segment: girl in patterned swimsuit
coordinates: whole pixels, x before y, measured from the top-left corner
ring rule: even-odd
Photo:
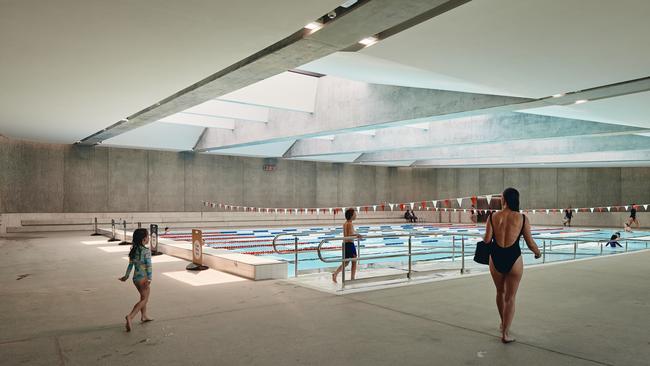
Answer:
[[[125,275],[119,279],[123,282],[127,280],[132,269],[134,269],[133,282],[140,295],[140,300],[134,306],[131,312],[125,317],[126,321],[126,331],[130,333],[131,327],[131,322],[139,311],[141,314],[141,322],[145,323],[154,320],[147,317],[147,304],[150,292],[150,285],[152,278],[151,251],[145,246],[148,242],[148,234],[147,230],[143,228],[138,228],[133,233],[132,246],[129,255],[129,263]]]

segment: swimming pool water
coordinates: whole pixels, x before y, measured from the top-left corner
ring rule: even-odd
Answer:
[[[325,263],[319,259],[316,250],[321,240],[342,236],[342,227],[301,227],[224,230],[202,230],[206,246],[281,260],[288,262],[290,277],[294,274],[295,249],[294,236],[285,236],[278,239],[278,250],[292,252],[283,254],[273,252],[272,242],[275,236],[281,234],[292,234],[298,236],[298,265],[301,272],[328,270],[332,267],[336,267],[341,263]],[[461,260],[461,236],[465,236],[465,261],[468,266],[472,265],[472,258],[476,242],[484,232],[484,228],[473,225],[428,224],[424,225],[393,225],[357,226],[356,231],[363,235],[412,234],[412,253],[429,252],[435,253],[413,256],[413,262],[423,262]],[[546,242],[545,262],[552,262],[601,255],[601,243],[605,244],[615,230],[580,228],[534,227],[532,233],[541,251]],[[360,261],[360,266],[402,266],[408,261],[408,235],[399,237],[365,238],[360,240],[358,249],[361,258],[372,255],[403,254],[405,256]],[[649,243],[638,239],[650,239],[650,232],[637,231],[633,233],[622,233],[622,237],[619,241],[624,248],[603,248],[602,255],[624,252],[626,244],[628,251],[646,249]],[[341,259],[341,240],[327,242],[323,247],[323,256],[327,259]],[[191,231],[178,230],[161,236],[172,239],[190,241]],[[535,259],[522,240],[521,244],[524,262],[528,264],[542,262]],[[578,243],[574,254],[574,245],[577,239]]]

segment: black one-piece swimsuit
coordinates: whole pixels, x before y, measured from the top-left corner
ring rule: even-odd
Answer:
[[[511,245],[507,247],[502,247],[497,245],[494,233],[494,227],[492,223],[492,216],[490,216],[490,223],[492,226],[493,235],[492,236],[492,245],[490,245],[490,255],[495,268],[499,272],[503,274],[509,273],[517,259],[521,256],[521,250],[519,244],[520,239],[523,234],[523,231],[525,223],[525,217],[522,213],[523,219],[522,228],[515,242]]]

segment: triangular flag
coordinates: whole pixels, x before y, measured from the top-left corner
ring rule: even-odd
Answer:
[[[331,215],[332,211],[332,208],[329,208],[329,212]]]
[[[625,211],[627,211],[629,206],[627,204],[625,207],[624,205]]]
[[[645,211],[646,209],[647,211],[648,204],[644,204],[643,206]]]
[[[457,200],[459,207],[462,206],[462,202],[463,198],[457,198]]]
[[[549,214],[549,209],[546,209],[546,214]]]
[[[594,208],[592,208],[594,207],[590,208],[590,210],[593,214],[594,211]]]
[[[360,212],[360,208],[358,205],[356,208],[357,213],[358,212]]]
[[[412,209],[413,211],[415,203],[414,202],[410,202],[411,211]]]
[[[611,211],[611,206],[608,206],[607,209],[609,211]]]
[[[377,212],[376,211],[377,206],[375,205],[371,206],[373,207],[373,212]]]
[[[433,200],[432,203],[433,203],[433,207],[435,208],[437,204],[437,200]]]
[[[389,206],[392,212],[394,204],[390,203],[389,202]]]
[[[486,195],[486,197],[488,205],[489,205],[492,197],[492,195]]]
[[[577,214],[579,210],[580,209],[576,208],[574,210]]]
[[[536,210],[534,209],[533,208],[532,213],[535,214]]]
[[[465,209],[463,209],[463,212],[467,212],[467,210]]]
[[[321,209],[319,208],[317,208],[316,211],[316,215],[318,216]]]

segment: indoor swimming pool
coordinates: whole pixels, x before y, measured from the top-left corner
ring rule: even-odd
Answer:
[[[411,241],[412,260],[414,264],[438,264],[447,268],[457,265],[480,270],[487,270],[486,266],[477,265],[472,260],[476,242],[482,239],[485,227],[476,225],[430,224],[412,224],[408,225],[360,225],[355,228],[363,237],[356,242],[360,260],[360,268],[390,268],[403,269],[407,266],[409,237]],[[342,227],[309,227],[264,228],[229,230],[203,230],[205,245],[212,248],[231,250],[235,252],[277,259],[288,263],[289,276],[295,276],[296,251],[297,247],[298,273],[329,271],[340,264]],[[617,229],[538,227],[533,227],[532,233],[539,247],[545,254],[543,259],[535,260],[523,241],[520,243],[525,264],[535,264],[562,261],[647,249],[650,238],[650,232],[636,231],[632,233],[621,232],[620,247],[612,248],[605,245]],[[161,236],[170,239],[190,242],[191,230],[177,230]],[[320,259],[317,251],[320,243],[322,259],[335,262],[327,263]],[[276,237],[276,253],[272,242]],[[463,248],[465,256],[463,261]]]

